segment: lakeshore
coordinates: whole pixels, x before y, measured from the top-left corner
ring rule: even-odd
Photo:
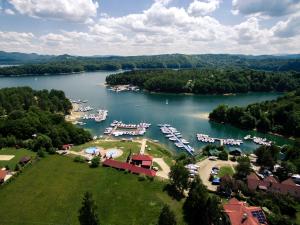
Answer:
[[[80,126],[91,131],[93,135],[101,136],[113,120],[123,121],[125,123],[131,123],[136,124],[141,122],[145,122],[153,124],[146,132],[145,137],[150,139],[157,140],[165,145],[174,152],[182,152],[171,142],[164,137],[156,125],[160,123],[168,123],[177,128],[186,139],[190,141],[190,145],[195,148],[195,154],[206,144],[198,142],[195,135],[199,133],[207,134],[213,137],[224,138],[242,139],[247,135],[261,137],[273,141],[277,144],[282,145],[290,142],[284,138],[268,134],[264,134],[254,131],[246,131],[227,125],[219,124],[211,122],[207,119],[207,113],[212,111],[218,104],[224,104],[242,106],[256,102],[275,99],[282,94],[275,93],[256,93],[238,94],[234,96],[214,95],[181,95],[162,93],[164,94],[141,92],[132,92],[128,91],[119,93],[113,91],[109,91],[106,87],[97,85],[100,83],[104,83],[106,76],[116,72],[97,72],[76,74],[72,76],[64,75],[40,76],[36,81],[34,76],[26,77],[5,77],[1,78],[0,87],[21,86],[30,86],[35,89],[60,89],[64,91],[69,98],[76,99],[84,99],[88,100],[88,104],[95,109],[106,109],[110,112],[108,118],[100,123],[90,120],[85,120],[86,125]],[[242,144],[241,149],[246,152],[250,152],[259,146],[250,142]],[[72,112],[68,119],[75,121],[84,115],[79,112]],[[73,106],[73,110],[78,109],[78,106]],[[165,103],[168,99],[168,104]]]

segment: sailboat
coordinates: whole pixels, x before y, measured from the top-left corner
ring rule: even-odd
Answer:
[[[166,105],[168,105],[168,99],[166,99]]]

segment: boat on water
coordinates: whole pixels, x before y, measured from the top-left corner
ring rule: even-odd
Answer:
[[[167,98],[166,101],[166,105],[170,104],[169,103]]]

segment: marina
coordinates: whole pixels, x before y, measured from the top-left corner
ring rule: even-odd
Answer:
[[[82,119],[87,120],[94,120],[96,122],[101,122],[105,120],[106,120],[106,119],[108,115],[108,110],[100,109],[98,111],[97,109],[97,114],[87,114],[83,115]]]
[[[199,133],[195,136],[197,136],[197,140],[201,142],[210,144],[211,143],[216,143],[214,142],[219,141],[221,146],[223,145],[238,146],[239,146],[244,143],[243,142],[242,140],[229,138],[214,138],[209,136],[209,135]]]
[[[269,141],[265,138],[257,137],[255,136],[251,137],[251,135],[248,135],[244,137],[244,140],[252,140],[255,144],[267,146],[271,146],[272,145],[272,141]]]
[[[193,155],[194,153],[194,148],[193,148],[189,145],[189,141],[185,140],[186,139],[181,138],[182,136],[180,132],[178,132],[176,128],[172,127],[168,124],[159,124],[161,132],[166,135],[164,136],[169,139],[169,140],[174,142],[175,146],[179,148],[184,149],[190,154]]]
[[[116,92],[132,91],[135,92],[140,91],[139,87],[131,85],[115,85],[117,86],[112,86],[108,87],[108,90]]]
[[[152,125],[149,123],[144,123],[144,122],[137,124],[126,124],[121,121],[114,120],[110,125],[110,127],[106,128],[104,132],[104,134],[108,135],[112,135],[116,137],[124,135],[135,136],[141,136],[145,134],[147,129]]]

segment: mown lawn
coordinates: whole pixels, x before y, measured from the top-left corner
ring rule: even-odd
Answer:
[[[33,157],[37,154],[35,152],[25,149],[6,148],[5,148],[4,148],[0,150],[0,155],[14,155],[15,157],[8,161],[1,161],[0,159],[0,168],[4,167],[7,165],[8,165],[10,169],[14,170],[15,166],[23,156],[29,156]]]
[[[88,190],[93,193],[98,209],[99,216],[102,224],[109,225],[137,225],[156,224],[158,216],[162,207],[163,203],[168,203],[175,213],[179,220],[179,224],[183,224],[182,219],[182,203],[171,199],[163,190],[164,183],[160,181],[148,181],[150,180],[138,181],[138,175],[129,174],[110,168],[102,168],[90,169],[87,164],[76,163],[66,156],[61,156],[53,155],[45,158],[24,170],[16,179],[0,188],[0,215],[1,225],[30,225],[34,224],[69,225],[78,225],[78,210],[81,204],[83,193]]]
[[[219,174],[218,172],[218,177],[224,177],[222,176],[227,175],[231,176],[235,173],[234,172],[231,166],[222,166],[220,169]]]
[[[164,146],[160,144],[147,141],[147,145],[146,152],[147,153],[151,155],[156,158],[163,158],[166,163],[170,166],[173,165],[173,156],[172,152],[168,151]]]

